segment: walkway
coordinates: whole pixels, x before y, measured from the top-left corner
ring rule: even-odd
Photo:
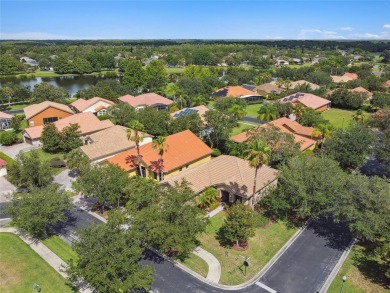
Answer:
[[[12,233],[17,235],[37,253],[41,257],[52,267],[59,273],[62,277],[67,278],[67,274],[61,270],[67,266],[65,262],[54,253],[41,242],[38,240],[21,235],[16,228],[9,227],[7,228],[0,228],[0,232],[7,233]],[[79,288],[79,292],[84,293],[92,293],[91,289],[85,289]]]
[[[209,268],[208,273],[206,278],[211,281],[218,284],[221,274],[221,266],[218,260],[215,256],[203,249],[199,247],[197,247],[191,252],[193,253],[207,262]]]

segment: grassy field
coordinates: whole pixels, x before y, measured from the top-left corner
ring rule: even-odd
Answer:
[[[57,158],[64,159],[64,153],[60,153],[52,154],[46,152],[39,148],[35,150],[39,155],[41,161],[49,161],[54,158]],[[53,175],[57,175],[63,171],[63,168],[51,168],[52,170]],[[27,154],[31,153],[29,152],[31,151],[27,152],[25,153]]]
[[[349,122],[353,120],[352,119],[353,114],[357,111],[339,109],[335,108],[332,108],[322,113],[322,115],[325,119],[329,120],[332,125],[339,128],[348,126]],[[365,119],[368,119],[371,114],[366,112],[365,113]]]
[[[245,109],[247,113],[246,114],[245,116],[253,117],[254,118],[258,118],[259,114],[257,113],[260,107],[260,104],[249,104],[251,105],[247,105]]]
[[[170,74],[177,74],[182,73],[186,70],[185,69],[184,67],[174,67],[172,68],[166,68],[167,73]]]
[[[233,129],[231,133],[232,136],[243,132],[252,128],[256,126],[254,126],[246,124],[239,123],[239,126],[238,126],[234,128]]]
[[[199,239],[201,243],[201,247],[213,254],[221,262],[222,271],[220,283],[227,285],[235,285],[240,284],[250,279],[263,268],[266,264],[287,241],[296,231],[296,229],[288,229],[284,223],[278,222],[266,228],[258,228],[254,237],[249,240],[249,248],[245,251],[241,252],[233,250],[228,246],[222,246],[218,239],[218,230],[222,225],[226,216],[225,212],[222,212],[211,218],[211,222],[206,231]],[[247,269],[246,277],[244,274],[242,265],[244,260],[239,255],[251,257],[249,261],[250,265]],[[227,256],[224,255],[227,251]]]
[[[359,245],[355,245],[351,252],[342,266],[336,277],[333,281],[327,293],[339,293],[342,285],[342,278],[344,275],[348,278],[344,284],[344,288],[343,291],[350,293],[389,293],[390,291],[385,289],[381,286],[374,283],[364,276],[360,270],[356,267],[354,259],[361,248]],[[377,270],[375,266],[369,267],[367,265],[366,269],[376,274],[375,271]]]
[[[65,284],[66,280],[60,275],[26,244],[15,235],[10,233],[0,233],[0,292],[4,293],[25,292],[35,292],[32,288],[34,283],[38,284],[42,288],[41,292],[58,292],[62,293],[73,292],[72,289]]]
[[[10,106],[9,110],[21,110],[27,106],[31,104],[25,103],[21,103],[23,104],[15,104]]]
[[[192,270],[196,272],[201,275],[201,276],[206,277],[208,272],[208,264],[202,259],[196,255],[192,253],[191,253],[188,258],[187,257],[184,261],[180,261],[179,259],[179,262],[183,264]]]
[[[65,242],[60,238],[59,237],[54,235],[42,241],[46,246],[63,260],[68,263],[69,263],[71,259],[75,260],[79,259],[77,254],[72,248],[72,247]]]

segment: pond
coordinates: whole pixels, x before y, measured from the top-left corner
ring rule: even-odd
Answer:
[[[98,81],[111,78],[103,75],[98,76],[69,76],[47,77],[21,78],[9,77],[0,79],[0,88],[4,84],[8,82],[16,83],[23,86],[28,86],[32,91],[36,84],[43,83],[41,82],[46,82],[54,86],[59,87],[63,87],[68,91],[71,96],[75,95],[79,90],[84,89],[96,84]]]

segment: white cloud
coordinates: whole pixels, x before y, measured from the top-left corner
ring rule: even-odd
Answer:
[[[0,32],[0,39],[25,40],[54,40],[75,39],[100,39],[96,37],[74,37],[70,36],[53,34],[44,32],[28,32],[12,33]]]
[[[386,24],[385,25],[384,23],[383,28],[389,29],[390,27],[390,23]]]
[[[317,29],[302,29],[299,34],[298,37],[298,38],[303,39],[345,39],[345,37],[341,35],[337,32],[325,30]]]
[[[339,30],[346,31],[351,31],[354,29],[351,27],[347,26],[345,27],[340,27]]]

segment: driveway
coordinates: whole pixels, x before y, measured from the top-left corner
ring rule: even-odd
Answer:
[[[17,144],[9,146],[0,146],[0,152],[2,152],[4,153],[13,159],[15,159],[19,152],[23,152],[30,151],[30,150],[38,148],[37,146],[33,146],[29,144],[25,143],[19,143],[21,144]]]
[[[8,195],[12,193],[16,188],[15,186],[8,181],[5,177],[1,176],[0,179],[0,202],[5,202],[10,200],[9,196]]]
[[[77,176],[76,176],[75,172],[72,171],[68,169],[65,169],[59,174],[55,176],[54,177],[54,182],[58,184],[68,191],[72,191],[72,184],[76,179]]]

